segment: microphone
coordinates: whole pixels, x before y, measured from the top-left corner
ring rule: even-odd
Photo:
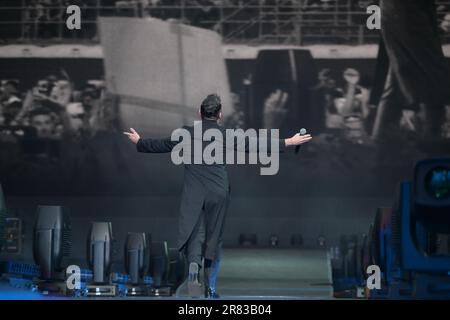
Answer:
[[[299,134],[303,136],[304,135],[308,132],[307,131],[305,128],[301,128],[299,132]],[[298,153],[300,148],[300,145],[298,145],[297,147],[296,145],[295,152],[296,153]]]

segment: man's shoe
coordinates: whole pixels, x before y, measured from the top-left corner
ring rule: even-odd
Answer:
[[[204,271],[204,276],[205,294],[205,298],[214,299],[218,299],[221,297],[217,293],[215,289],[215,279],[213,279],[213,274],[212,274],[214,270],[211,268],[205,268]]]
[[[197,298],[201,297],[202,293],[202,286],[200,282],[199,281],[199,265],[196,263],[192,262],[189,266],[188,281],[187,286],[188,284],[188,295],[193,298]]]
[[[220,299],[220,295],[214,290],[210,288],[209,287],[206,291],[205,298],[214,299]]]

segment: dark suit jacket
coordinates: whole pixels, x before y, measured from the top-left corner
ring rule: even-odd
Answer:
[[[227,201],[230,190],[229,182],[225,164],[194,164],[192,160],[190,164],[184,164],[185,171],[183,191],[181,200],[180,213],[179,248],[183,247],[190,235],[202,211],[203,206],[206,200],[210,201]],[[148,153],[164,153],[171,152],[174,147],[182,141],[172,141],[170,137],[163,139],[140,139],[137,144],[137,151]],[[225,128],[221,127],[214,121],[203,120],[201,123],[203,132],[208,129],[216,129],[222,132],[223,137],[226,137]],[[285,141],[280,139],[273,142],[269,135],[266,142],[267,149],[270,153],[271,142],[278,143],[280,153],[285,151]],[[244,141],[244,146],[245,152],[251,152],[259,150],[251,150],[252,143],[258,143],[257,139],[246,137]],[[191,133],[191,145],[195,144],[194,137],[194,126],[182,127]],[[226,141],[223,142],[223,153],[225,156],[227,152],[226,145]],[[207,145],[211,142],[202,142],[202,151]],[[237,146],[233,149],[236,150]]]

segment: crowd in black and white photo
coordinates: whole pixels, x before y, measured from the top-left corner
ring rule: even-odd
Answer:
[[[51,75],[39,80],[32,88],[24,89],[19,81],[10,79],[2,81],[0,89],[0,142],[2,150],[2,165],[7,166],[12,163],[19,164],[53,163],[60,160],[62,145],[82,145],[104,132],[108,133],[115,132],[118,128],[117,106],[115,97],[107,93],[102,80],[92,80],[87,82],[80,88],[76,88],[66,73],[62,71],[60,75]]]

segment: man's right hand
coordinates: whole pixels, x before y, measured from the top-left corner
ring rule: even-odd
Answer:
[[[309,134],[304,135],[300,135],[300,133],[298,133],[293,136],[293,137],[286,139],[285,140],[285,144],[287,147],[292,146],[296,146],[309,142],[312,138],[313,137]]]
[[[125,136],[126,134],[130,140],[136,145],[140,138],[140,135],[132,128],[130,128],[130,131],[132,132],[124,132]]]

